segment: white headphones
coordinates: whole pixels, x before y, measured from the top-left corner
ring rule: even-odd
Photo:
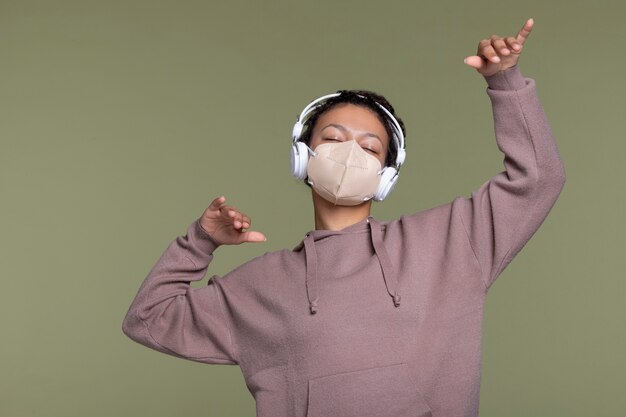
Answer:
[[[292,134],[293,139],[291,149],[291,167],[292,175],[301,180],[307,177],[307,165],[309,157],[309,152],[315,152],[303,142],[299,141],[305,123],[305,119],[311,114],[314,109],[322,105],[322,101],[341,95],[341,93],[334,93],[317,98],[305,107],[293,127]],[[382,201],[389,195],[398,179],[399,175],[399,168],[404,162],[406,154],[404,144],[404,136],[400,125],[395,117],[383,106],[377,102],[376,103],[387,115],[392,122],[394,134],[393,137],[397,146],[396,166],[385,166],[382,171],[379,187],[373,198],[375,201]],[[366,98],[364,96],[357,94],[359,97]]]

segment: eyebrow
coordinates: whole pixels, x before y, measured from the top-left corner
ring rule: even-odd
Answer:
[[[330,126],[337,128],[342,131],[347,132],[347,130],[343,125],[332,123],[329,124],[323,128],[322,128],[320,132],[327,128],[328,127],[332,127]],[[375,137],[376,138],[383,144],[383,142],[379,136],[373,133],[369,132],[365,132],[364,135],[367,136]]]

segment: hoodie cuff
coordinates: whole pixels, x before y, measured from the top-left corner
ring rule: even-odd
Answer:
[[[189,230],[192,232],[192,239],[196,246],[204,253],[208,254],[212,254],[221,244],[214,239],[200,224],[200,217],[194,221],[193,227]]]
[[[526,81],[517,64],[512,67],[500,71],[492,75],[484,77],[490,89],[497,90],[520,90],[526,86]]]

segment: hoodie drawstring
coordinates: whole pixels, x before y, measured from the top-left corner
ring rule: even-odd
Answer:
[[[317,256],[314,244],[313,236],[311,234],[307,233],[304,243],[306,258],[306,285],[307,295],[309,302],[311,314],[315,314],[318,308],[317,304],[318,296],[316,274],[317,276]]]
[[[382,237],[382,233],[381,226],[372,218],[370,222],[371,236],[373,247],[374,245],[375,252],[380,262],[386,287],[389,294],[393,299],[394,304],[397,308],[400,304],[400,295],[397,289],[397,277],[392,263],[387,251],[386,251]]]
[[[373,217],[369,216],[367,220],[369,224],[371,241],[382,271],[385,284],[387,291],[392,298],[395,306],[399,307],[401,298],[397,288],[397,275],[387,251],[383,242],[381,226]],[[310,313],[315,315],[318,310],[318,293],[317,270],[317,256],[314,237],[311,233],[307,233],[303,243],[305,251],[306,263],[306,285],[307,295],[309,302]]]

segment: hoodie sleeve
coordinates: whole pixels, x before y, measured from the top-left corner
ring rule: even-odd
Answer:
[[[491,100],[497,146],[504,154],[504,171],[498,173],[472,192],[470,198],[456,197],[455,203],[471,245],[482,272],[482,279],[487,291],[499,275],[529,240],[543,222],[555,203],[565,183],[565,174],[554,137],[537,94],[535,80],[523,77],[517,65],[484,78],[488,85],[486,91]]]
[[[199,288],[190,287],[190,282],[203,279],[214,252],[219,245],[202,227],[198,219],[188,226],[186,234],[172,241],[142,283],[122,323],[123,333],[136,342],[155,350],[177,357],[210,364],[239,364],[228,316],[224,311],[224,290],[218,276],[214,275],[210,278],[207,285]]]

